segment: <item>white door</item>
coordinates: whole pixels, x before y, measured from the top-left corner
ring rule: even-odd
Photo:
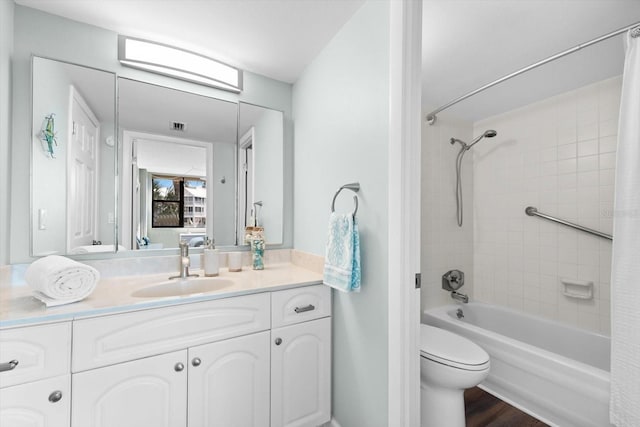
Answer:
[[[0,426],[15,427],[68,427],[70,423],[70,409],[71,397],[70,374],[58,377],[0,389]]]
[[[98,239],[97,226],[97,196],[99,123],[95,115],[77,91],[71,85],[70,94],[70,111],[69,142],[67,162],[67,253],[77,246],[92,245],[93,241]]]
[[[245,244],[244,240],[245,228],[248,224],[252,213],[254,198],[254,154],[253,147],[255,136],[255,130],[252,126],[244,135],[240,137],[239,144],[238,169],[240,171],[239,178],[238,203],[238,244],[241,245]]]
[[[163,427],[186,427],[187,395],[187,350],[170,353],[74,374],[72,380],[73,391],[72,416],[72,427],[140,427],[144,426]]]
[[[317,426],[330,421],[331,359],[331,317],[297,324],[272,330],[271,349],[272,366],[271,371],[271,427]]]
[[[189,407],[188,411],[189,427],[269,427],[269,382],[270,368],[269,345],[270,331],[258,333],[200,346],[189,349]]]

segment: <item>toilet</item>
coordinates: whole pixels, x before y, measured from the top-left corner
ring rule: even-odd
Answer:
[[[421,323],[421,427],[465,427],[464,390],[476,386],[487,377],[490,367],[489,354],[479,346],[468,339],[443,329]]]

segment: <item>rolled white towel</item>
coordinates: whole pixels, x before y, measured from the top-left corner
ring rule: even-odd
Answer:
[[[29,266],[25,274],[25,281],[34,291],[34,296],[44,302],[48,307],[76,302],[85,298],[92,293],[100,277],[99,272],[94,268],[62,256],[53,255],[38,259]]]

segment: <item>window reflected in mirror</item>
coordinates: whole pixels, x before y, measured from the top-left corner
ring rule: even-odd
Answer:
[[[172,177],[153,175],[151,179],[152,183],[152,227],[156,228],[169,227],[194,228],[206,228],[206,181],[200,178],[178,177]]]

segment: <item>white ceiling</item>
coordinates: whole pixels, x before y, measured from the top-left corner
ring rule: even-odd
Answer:
[[[304,69],[362,4],[363,0],[129,0],[15,0],[15,3],[97,26],[123,34],[169,44],[209,56],[234,66],[292,84],[300,75]]]
[[[128,79],[121,78],[118,83],[119,97],[118,101],[119,117],[119,126],[125,130],[207,142],[228,143],[234,144],[237,137],[238,104],[234,103]],[[173,122],[185,123],[184,130],[179,132],[172,130],[171,126]]]
[[[15,0],[19,4],[106,28],[120,33],[154,40],[202,53],[247,70],[290,83],[295,82],[305,68],[360,6],[364,0],[83,0]],[[640,0],[425,0],[423,10],[423,108],[428,111],[502,76],[561,51],[640,20]],[[473,121],[558,93],[621,73],[623,56],[621,37],[545,66],[452,107],[447,114]]]

